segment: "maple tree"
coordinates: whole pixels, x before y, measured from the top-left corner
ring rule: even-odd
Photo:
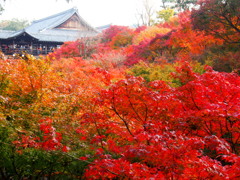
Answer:
[[[119,48],[127,46],[131,44],[132,44],[132,40],[134,31],[130,29],[127,29],[123,31],[118,33],[118,34],[113,37],[111,41],[111,45],[110,46],[115,49],[121,47]]]
[[[33,172],[37,171],[42,168],[48,163],[52,162],[54,168],[48,171],[42,170],[41,176],[52,171],[59,171],[63,172],[59,166],[66,167],[65,163],[69,161],[73,169],[68,171],[76,171],[76,165],[85,167],[87,163],[78,163],[72,162],[72,158],[58,153],[61,150],[66,151],[68,146],[73,150],[80,146],[77,142],[78,136],[75,132],[76,124],[79,114],[87,109],[93,108],[88,98],[92,98],[97,91],[105,86],[111,78],[119,78],[120,74],[115,70],[107,69],[116,72],[109,75],[103,69],[98,66],[96,62],[88,62],[84,61],[80,58],[70,59],[58,59],[50,61],[46,59],[36,59],[29,55],[28,58],[15,60],[1,60],[1,88],[0,105],[1,111],[0,115],[1,121],[1,134],[8,134],[9,139],[3,139],[6,145],[1,142],[3,157],[0,164],[7,165],[0,168],[1,171],[5,171],[4,168],[7,168],[7,172],[6,177],[15,173],[11,171],[16,169],[20,176],[27,172],[27,167],[11,167],[13,162],[19,165],[24,164],[27,166],[32,163],[33,158],[28,156],[29,151],[36,155],[39,162],[39,166],[33,166]],[[48,160],[40,157],[45,154],[48,157],[53,157]],[[14,156],[14,159],[9,158],[5,151],[9,153],[9,156]],[[43,119],[46,123],[39,123],[39,119]],[[52,154],[51,151],[56,151],[56,155]],[[62,160],[56,161],[60,156]],[[46,163],[42,163],[41,167],[41,161],[46,161]],[[67,145],[61,145],[66,143],[67,140]],[[45,153],[42,151],[49,150]],[[34,172],[32,175],[37,176]],[[81,173],[84,173],[82,168]]]
[[[240,31],[239,26],[239,15],[240,10],[239,6],[240,4],[238,0],[229,0],[225,1],[211,0],[202,0],[197,3],[201,6],[198,10],[194,10],[192,13],[192,17],[193,23],[195,28],[203,30],[205,30],[207,33],[215,35],[217,37],[222,39],[228,43],[238,43],[239,45],[239,39],[238,39]]]
[[[179,74],[178,78],[182,81],[183,86],[176,88],[171,88],[162,81],[154,81],[147,85],[142,78],[129,77],[114,84],[107,90],[103,90],[101,94],[100,99],[96,99],[97,104],[106,108],[96,113],[87,115],[88,123],[95,123],[92,118],[97,119],[99,135],[98,140],[93,142],[100,148],[97,153],[98,158],[86,173],[86,176],[96,180],[101,177],[108,178],[113,178],[117,177],[122,178],[164,178],[168,179],[175,178],[180,179],[197,177],[212,178],[221,178],[226,177],[237,178],[239,170],[237,166],[239,159],[237,158],[233,161],[229,160],[236,157],[234,154],[239,154],[238,143],[239,145],[239,115],[238,111],[239,107],[240,90],[238,86],[239,82],[239,77],[235,74],[230,74],[218,73],[209,69],[207,73],[200,75],[193,73],[188,65],[186,63],[178,69]],[[137,170],[130,171],[131,167],[143,167]],[[213,84],[209,84],[210,78],[215,80]],[[107,116],[109,109],[112,113],[111,116]],[[221,87],[225,87],[220,91],[217,89]],[[225,167],[221,164],[229,164]],[[229,92],[229,85],[232,86]],[[222,106],[223,102],[228,103]],[[204,172],[200,176],[199,172]],[[216,167],[209,171],[212,167]]]
[[[207,0],[205,1],[199,1],[199,9],[192,11],[191,15],[191,19],[194,29],[199,30],[209,35],[211,35],[223,41],[223,43],[208,50],[204,53],[203,58],[207,56],[213,60],[213,66],[216,70],[230,72],[239,69],[239,60],[238,56],[239,48],[239,1],[232,0],[224,1]],[[230,57],[235,56],[234,59]]]
[[[92,38],[84,38],[86,39],[82,39],[72,42],[65,42],[60,48],[55,50],[54,52],[49,54],[48,57],[54,59],[52,58],[58,59],[62,58],[79,57],[87,58],[91,56],[91,54],[93,54],[96,47],[96,39]]]
[[[126,30],[129,30],[129,28],[125,26],[123,26],[111,25],[108,29],[104,30],[103,34],[102,35],[102,41],[104,42],[108,42],[112,40],[114,36],[116,36],[118,33],[123,32]]]
[[[39,95],[43,90],[49,93],[41,94],[42,100],[39,105],[38,98],[27,102],[32,106],[48,108],[54,105],[56,110],[41,119],[39,113],[31,123],[31,130],[25,127],[20,129],[21,121],[14,115],[14,121],[7,119],[3,121],[5,128],[10,121],[13,132],[8,132],[18,157],[25,157],[31,149],[39,153],[46,153],[54,157],[61,157],[64,161],[56,161],[55,170],[49,176],[63,176],[62,169],[56,164],[61,164],[71,160],[85,169],[77,174],[83,176],[87,179],[136,178],[179,179],[204,178],[217,179],[225,177],[237,179],[239,172],[239,105],[240,91],[239,86],[240,80],[237,74],[215,72],[209,66],[202,75],[194,72],[188,62],[180,63],[172,75],[180,83],[178,87],[171,87],[165,81],[157,80],[147,82],[142,77],[126,76],[117,75],[116,69],[112,66],[94,67],[94,62],[84,61],[79,58],[71,59],[55,59],[50,63],[45,60],[33,60],[29,59],[16,61],[16,69],[12,69],[11,74],[2,73],[2,86],[8,80],[11,84],[10,89],[2,88],[2,94],[5,99],[9,92],[18,93],[14,88],[21,87],[21,93],[30,93],[35,90]],[[8,61],[3,60],[1,68],[2,72],[10,71]],[[52,78],[42,81],[38,73],[47,73]],[[28,81],[28,72],[36,77],[34,81]],[[7,112],[7,107],[2,100],[1,107]],[[18,109],[20,117],[27,118],[22,113],[22,109]],[[4,148],[9,150],[9,144]],[[45,67],[40,63],[46,63]],[[5,113],[0,116],[6,117]]]
[[[171,30],[167,28],[162,28],[155,26],[151,26],[149,27],[148,27],[144,30],[140,32],[139,33],[139,34],[135,36],[133,40],[133,44],[137,45],[141,43],[142,41],[153,38],[158,34],[165,34],[169,32]]]
[[[240,131],[239,127],[240,119],[239,111],[240,107],[240,80],[238,72],[239,64],[239,50],[214,34],[208,33],[208,29],[197,29],[191,16],[191,12],[186,11],[166,22],[149,27],[142,26],[134,29],[123,26],[112,26],[94,39],[82,39],[75,42],[67,42],[48,56],[36,58],[26,53],[17,56],[13,59],[8,59],[3,55],[0,62],[0,179],[36,179],[40,178],[67,179],[187,179],[239,179],[240,167]],[[228,33],[235,41],[239,37],[231,29]],[[211,5],[203,3],[199,11]],[[212,22],[211,26],[218,26],[220,22]],[[212,69],[219,69],[230,73],[216,71]],[[213,68],[205,64],[214,64]],[[230,30],[222,25],[222,29]]]
[[[169,63],[165,63],[161,61],[161,64],[151,63],[147,63],[142,61],[137,64],[136,64],[126,72],[128,72],[128,74],[135,76],[140,76],[144,78],[147,82],[149,82],[157,80],[161,80],[165,82],[169,85],[173,87],[181,86],[182,83],[172,75],[175,73],[176,73],[176,68],[183,62]],[[204,66],[197,62],[191,62],[190,64],[194,72],[197,73],[201,74],[205,73],[205,70]]]

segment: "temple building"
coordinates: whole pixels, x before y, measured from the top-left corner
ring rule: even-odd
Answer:
[[[19,31],[10,31],[0,30],[0,49],[4,54],[11,55],[15,53],[20,53],[21,51],[25,51],[31,54],[36,55],[42,54],[43,55],[53,51],[53,50],[61,45],[65,42],[70,41],[74,41],[81,38],[90,37],[96,36],[99,32],[98,30],[88,24],[79,14],[77,8],[73,8],[68,10],[45,18],[35,21],[33,21],[31,25]]]

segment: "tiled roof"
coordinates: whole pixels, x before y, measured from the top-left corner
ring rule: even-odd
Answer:
[[[97,30],[101,32],[109,28],[112,24],[108,24],[106,25],[101,26],[95,28],[97,29]]]
[[[78,14],[78,10],[75,8],[73,8],[68,10],[48,17],[32,22],[32,24],[24,29],[19,31],[13,32],[15,31],[0,31],[0,38],[3,39],[7,39],[15,37],[21,35],[22,33],[26,33],[40,41],[62,42],[71,41],[77,40],[78,38],[85,37],[94,36],[98,34],[98,30],[92,27]],[[69,29],[59,29],[55,28],[63,23],[73,16],[75,13],[79,18],[82,24],[82,25],[88,29],[88,31],[75,30]]]
[[[96,36],[97,34],[96,32],[90,31],[85,31],[69,30],[55,29],[53,30],[47,30],[42,33],[31,34],[32,36],[41,41],[48,41],[59,42],[74,41],[78,39],[79,38],[85,37],[89,37]]]
[[[14,31],[0,30],[0,38],[3,39],[7,39],[10,35],[14,33],[16,31]]]

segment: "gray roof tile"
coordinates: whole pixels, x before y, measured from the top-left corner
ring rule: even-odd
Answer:
[[[60,42],[73,41],[79,39],[77,38],[93,36],[98,35],[99,31],[92,27],[78,14],[78,9],[74,8],[68,10],[48,17],[32,22],[32,24],[24,29],[19,31],[13,32],[15,31],[0,31],[0,38],[2,39],[6,39],[15,37],[21,35],[22,33],[26,33],[40,41],[47,41]],[[63,23],[75,14],[77,14],[82,24],[90,30],[88,31],[73,30],[65,29],[59,29],[55,28]]]
[[[3,39],[7,39],[10,35],[14,33],[16,31],[14,31],[0,30],[0,38]]]

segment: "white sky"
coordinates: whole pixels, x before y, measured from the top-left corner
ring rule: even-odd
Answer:
[[[23,19],[31,21],[43,18],[69,9],[73,7],[77,7],[80,15],[90,24],[95,27],[105,25],[111,23],[115,25],[129,25],[136,24],[137,22],[136,14],[142,6],[142,0],[72,0],[72,2],[68,3],[64,0],[7,0],[4,4],[5,11],[0,16],[0,20],[12,19],[15,18],[19,19]],[[160,0],[150,0],[152,5],[156,10],[160,9]]]

